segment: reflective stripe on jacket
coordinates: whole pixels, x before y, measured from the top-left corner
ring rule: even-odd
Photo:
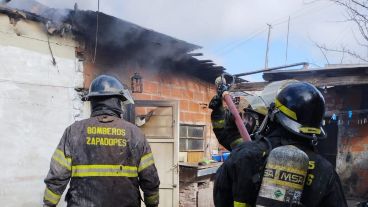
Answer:
[[[45,180],[46,188],[44,195],[44,204],[48,206],[56,206],[70,180],[70,185],[66,197],[68,207],[81,206],[86,206],[107,207],[112,206],[117,207],[140,206],[141,201],[139,189],[140,187],[144,194],[144,199],[146,206],[157,206],[159,201],[159,180],[152,153],[149,145],[139,128],[117,117],[103,115],[76,122],[66,129],[57,148],[52,157],[49,172]]]

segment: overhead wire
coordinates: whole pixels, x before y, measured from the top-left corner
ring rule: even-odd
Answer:
[[[225,55],[232,51],[233,50],[243,45],[253,39],[261,34],[265,33],[267,30],[267,28],[264,28],[260,30],[252,33],[249,35],[251,36],[246,39],[236,43],[236,44],[223,51],[217,54],[220,55]]]
[[[274,21],[270,24],[274,27],[288,22],[289,16],[294,16],[292,15],[298,14],[291,19],[294,20],[309,14],[313,13],[318,12],[335,4],[331,3],[326,7],[324,6],[321,7],[320,5],[313,7],[304,7],[294,12],[286,17],[283,17],[278,19]],[[216,53],[219,55],[225,55],[229,53],[235,49],[243,45],[254,38],[268,30],[267,29],[266,27],[263,27],[258,29],[254,32],[250,33],[250,38],[249,36],[244,40],[233,42],[231,43],[219,50],[220,52]],[[315,10],[311,13],[310,10]],[[305,10],[307,11],[302,11]]]

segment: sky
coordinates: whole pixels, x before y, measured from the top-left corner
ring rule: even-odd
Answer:
[[[334,64],[344,63],[349,64],[362,63],[355,59],[339,53],[327,52],[325,57],[321,51],[315,44],[322,44],[329,48],[335,49],[344,46],[367,57],[367,50],[357,44],[361,37],[357,28],[354,24],[346,21],[347,17],[346,11],[328,0],[210,0],[100,0],[100,11],[188,42],[196,44],[203,47],[198,52],[205,53],[203,59],[212,59],[217,64],[225,67],[229,73],[233,74],[247,72],[264,68],[268,31],[268,24],[272,25],[270,37],[268,60],[268,66],[271,67],[302,62],[309,62],[311,68],[322,67],[327,63]],[[60,8],[73,8],[76,1],[80,10],[97,10],[98,0],[65,0],[61,1],[47,0],[39,0],[39,2],[51,7]],[[262,75],[255,75],[243,78],[259,82]],[[287,48],[288,20],[290,16],[288,46]]]

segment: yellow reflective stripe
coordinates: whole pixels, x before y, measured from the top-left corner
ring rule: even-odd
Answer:
[[[63,152],[59,149],[55,149],[57,150],[55,151],[52,158],[58,163],[62,166],[68,169],[69,170],[71,170],[71,158],[67,158]]]
[[[234,207],[250,207],[252,206],[246,203],[235,201],[234,202]]]
[[[300,190],[303,190],[303,185],[298,184],[285,181],[281,180],[277,180],[270,178],[263,177],[263,182],[267,182],[269,184],[274,184],[282,186],[286,186],[292,188]]]
[[[145,203],[151,205],[158,203],[159,195],[157,192],[156,194],[146,197],[145,198]]]
[[[275,170],[290,172],[295,173],[301,175],[305,175],[307,171],[301,170],[297,168],[286,166],[276,165],[272,164],[268,164],[267,163],[266,168],[271,169],[277,169]]]
[[[153,157],[152,153],[147,153],[149,154],[146,154],[143,156],[142,157],[140,161],[140,162],[144,162],[144,161],[149,159]]]
[[[295,120],[297,120],[297,116],[295,112],[283,105],[280,101],[276,99],[275,102],[275,106],[282,112],[289,117]]]
[[[141,172],[142,171],[153,164],[154,164],[154,161],[152,153],[149,153],[143,156],[142,157],[139,165],[138,172]]]
[[[239,138],[230,143],[230,147],[233,149],[234,148],[238,145],[242,143],[243,143],[243,139],[241,138]]]
[[[133,166],[113,165],[74,165],[76,166],[72,166],[72,177],[137,177],[138,175],[137,171],[137,167]]]
[[[321,134],[321,130],[319,128],[307,127],[301,127],[299,128],[300,132],[310,134]]]
[[[56,205],[59,202],[61,195],[59,195],[55,193],[54,193],[46,187],[45,193],[44,194],[44,198],[45,200],[50,202],[51,203]]]
[[[225,120],[221,119],[223,120],[212,120],[212,124],[213,128],[216,128],[214,129],[219,128],[224,128],[225,122]]]

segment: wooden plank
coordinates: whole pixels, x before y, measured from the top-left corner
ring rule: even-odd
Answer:
[[[368,84],[368,75],[364,75],[366,76],[352,76],[330,77],[305,77],[293,78],[300,81],[302,81],[308,82],[318,87],[329,86],[334,86],[355,85],[359,85]],[[249,82],[247,83],[239,83],[234,85],[231,89],[231,91],[261,91],[266,85],[270,83],[271,82]]]
[[[305,81],[311,83],[316,86],[336,86],[353,85],[357,85],[368,84],[368,77],[367,75],[365,76],[351,76],[331,77],[322,77],[312,78],[308,78],[298,79],[301,81]]]
[[[259,91],[263,90],[263,88],[270,82],[247,82],[245,83],[238,83],[234,85],[231,89],[231,91]]]
[[[190,151],[188,153],[188,162],[191,163],[198,163],[202,158],[203,160],[204,154],[204,152],[202,151],[198,152],[194,152]]]

